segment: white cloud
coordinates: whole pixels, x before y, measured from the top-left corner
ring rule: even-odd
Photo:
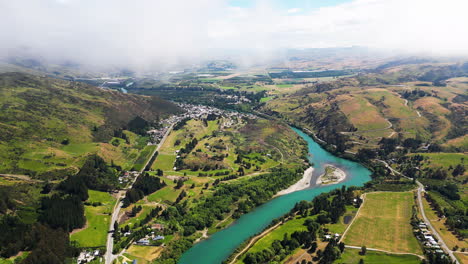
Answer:
[[[300,8],[292,8],[288,10],[287,9],[287,13],[292,14],[297,13],[302,11],[302,9]]]
[[[46,57],[76,60],[85,63],[107,65],[156,66],[188,60],[197,60],[214,54],[218,55],[225,50],[248,50],[263,57],[281,48],[331,47],[356,45],[412,52],[425,52],[440,55],[468,54],[468,33],[466,35],[468,0],[356,0],[348,3],[306,12],[298,8],[287,10],[277,10],[266,0],[257,0],[254,8],[229,7],[227,0],[199,0],[195,1],[175,0],[170,1],[152,0],[18,0],[12,1],[0,0],[0,53],[7,54],[20,47],[27,47],[31,52]]]

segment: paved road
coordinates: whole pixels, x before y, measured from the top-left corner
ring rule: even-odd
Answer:
[[[459,262],[456,258],[452,251],[446,244],[435,228],[434,228],[429,220],[426,216],[424,210],[422,199],[422,192],[425,192],[424,187],[420,182],[416,180],[416,184],[418,185],[418,189],[417,194],[419,208],[424,221],[431,231],[432,233],[437,239],[439,243],[444,250],[450,257],[455,263],[459,264]],[[382,163],[389,169],[394,173],[395,173],[409,179],[412,179],[395,170],[390,166],[389,166],[387,162],[380,160],[376,160]]]
[[[109,231],[108,233],[106,246],[105,263],[108,264],[112,263],[113,260],[115,256],[114,256],[112,252],[113,248],[113,224],[118,220],[118,216],[123,204],[121,200],[125,192],[126,191],[119,191],[119,192],[116,198],[117,198],[117,202],[114,207],[110,223]]]
[[[113,225],[118,219],[123,204],[121,200],[125,194],[125,190],[123,190],[118,193],[117,197],[117,201],[118,201],[114,207],[110,223],[109,224],[109,229],[107,241],[106,246],[106,253],[104,257],[105,259],[105,264],[110,264],[119,256],[112,253],[113,249],[114,242],[113,235]],[[150,157],[140,171],[140,176],[155,154],[161,147],[165,141],[170,132],[172,131],[173,125],[171,125],[166,132],[166,133]],[[127,189],[130,189],[136,181],[138,177],[136,177],[131,184]]]
[[[366,250],[373,251],[377,251],[386,253],[390,254],[403,255],[413,255],[419,257],[420,259],[424,259],[424,256],[418,255],[419,254],[409,253],[393,252],[379,249],[371,248],[367,248],[366,246]],[[353,246],[345,245],[346,248],[360,249],[363,247]]]
[[[451,257],[452,261],[455,261],[455,263],[459,264],[459,263],[452,251],[446,244],[435,228],[434,228],[429,220],[426,216],[424,210],[422,199],[422,192],[424,192],[424,186],[418,181],[415,182],[419,185],[418,190],[418,202],[422,217],[423,217],[424,221],[426,224],[430,229],[432,233],[437,239],[439,243],[444,250]]]

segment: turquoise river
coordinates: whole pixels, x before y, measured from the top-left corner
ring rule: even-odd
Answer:
[[[207,239],[196,244],[181,257],[179,264],[219,264],[224,260],[244,241],[250,237],[260,232],[271,223],[272,220],[286,214],[298,202],[302,200],[311,200],[319,194],[339,188],[343,185],[350,186],[361,186],[366,182],[370,180],[370,171],[358,163],[343,159],[335,156],[325,150],[309,136],[300,130],[294,128],[292,129],[308,143],[309,159],[314,165],[313,180],[316,180],[319,175],[323,174],[325,164],[331,164],[340,168],[346,172],[347,176],[346,180],[338,184],[325,186],[317,186],[278,197],[266,203],[241,217],[230,226],[214,234]]]

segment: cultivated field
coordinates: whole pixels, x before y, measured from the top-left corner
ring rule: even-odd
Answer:
[[[128,253],[128,257],[133,260],[133,259],[137,259],[138,263],[151,263],[152,260],[157,258],[161,253],[163,249],[162,247],[143,246],[133,245],[129,247],[129,248],[126,252]]]
[[[363,246],[399,253],[407,253],[422,254],[422,250],[413,234],[410,222],[412,207],[415,204],[413,192],[380,192],[378,193],[370,193],[366,194],[365,201],[356,219],[348,231],[343,241],[345,244],[355,246]]]

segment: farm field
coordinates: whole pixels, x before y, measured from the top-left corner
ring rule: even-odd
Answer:
[[[105,246],[107,237],[108,228],[109,228],[110,214],[115,203],[115,200],[109,193],[89,190],[89,198],[86,202],[93,203],[103,203],[99,206],[85,205],[85,214],[87,221],[85,228],[80,230],[76,230],[71,234],[70,239],[72,241],[76,241],[80,247],[98,247]]]
[[[367,193],[366,197],[359,214],[348,231],[343,240],[344,244],[355,246],[365,246],[369,248],[373,248],[385,250],[398,253],[407,253],[422,254],[421,248],[417,240],[413,234],[410,223],[412,207],[415,204],[413,192],[379,192],[375,193]]]
[[[454,253],[455,257],[457,258],[460,263],[468,263],[468,255],[461,253]]]
[[[145,246],[131,245],[128,249],[125,254],[128,258],[132,260],[135,259],[140,263],[144,264],[149,263],[160,255],[163,249],[162,247]]]
[[[361,258],[366,264],[383,264],[381,263],[390,264],[418,264],[422,262],[419,257],[412,255],[404,255],[390,254],[382,252],[368,250],[365,256],[359,254],[360,250],[358,249],[354,249],[346,248],[340,258],[333,263],[338,264],[350,264],[359,263]]]

